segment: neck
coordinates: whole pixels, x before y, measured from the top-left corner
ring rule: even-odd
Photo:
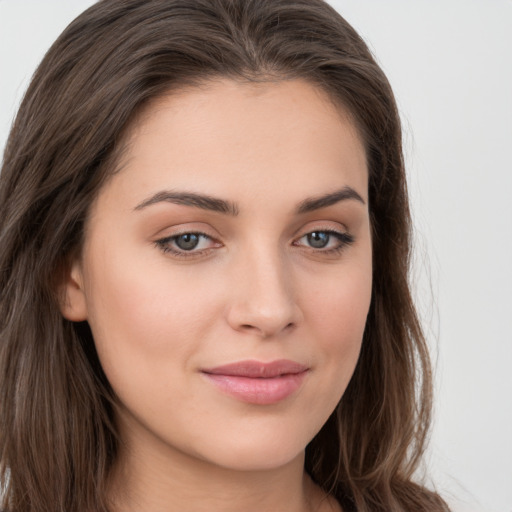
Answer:
[[[339,510],[310,479],[304,472],[304,452],[300,453],[296,458],[281,467],[262,470],[253,470],[241,471],[218,466],[167,447],[150,450],[146,444],[145,449],[136,451],[128,446],[123,446],[111,480],[111,498],[114,505],[113,512],[180,512],[184,510],[193,510],[197,512],[268,512],[273,511],[304,512],[328,512]]]

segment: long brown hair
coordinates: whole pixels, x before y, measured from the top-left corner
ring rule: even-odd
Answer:
[[[401,126],[390,85],[361,38],[331,6],[320,0],[102,0],[80,15],[53,44],[36,72],[24,98],[6,146],[0,184],[0,472],[5,512],[107,511],[107,480],[117,452],[118,438],[113,417],[115,397],[101,369],[87,323],[73,323],[61,318],[56,284],[71,257],[80,250],[88,210],[104,181],[114,170],[122,146],[123,134],[138,111],[152,98],[184,86],[191,86],[219,76],[247,82],[301,78],[321,88],[351,112],[365,144],[369,170],[369,196],[373,243],[373,295],[358,365],[342,400],[324,427],[306,448],[306,470],[325,491],[333,494],[347,511],[444,511],[449,509],[437,495],[412,481],[427,440],[431,406],[431,371],[426,345],[410,294],[408,280],[411,228],[401,143]]]

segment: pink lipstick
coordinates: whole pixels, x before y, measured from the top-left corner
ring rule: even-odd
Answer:
[[[274,404],[283,400],[295,392],[301,385],[309,369],[307,366],[288,360],[278,360],[268,363],[253,361],[242,361],[201,371],[207,378],[223,392],[245,402],[260,405]]]

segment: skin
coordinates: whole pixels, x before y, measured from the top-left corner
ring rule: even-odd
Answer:
[[[297,511],[340,510],[303,472],[304,450],[338,404],[357,363],[371,295],[371,242],[367,195],[368,179],[364,147],[350,117],[313,85],[297,80],[250,84],[220,80],[154,100],[130,128],[122,168],[106,183],[91,208],[82,254],[71,266],[65,286],[64,316],[72,321],[89,321],[103,368],[119,399],[117,419],[123,442],[111,485],[115,510],[157,512],[183,511]],[[248,403],[226,394],[205,377],[201,370],[242,360],[270,361],[288,359],[308,366],[299,389],[279,402],[265,405]],[[161,191],[183,191],[211,196],[236,203],[237,216],[167,201],[147,201]],[[349,187],[361,197],[342,199],[331,205],[301,213],[296,210],[305,200],[330,194]],[[184,252],[172,236],[202,232],[198,247]],[[312,246],[308,233],[322,232],[326,247]]]

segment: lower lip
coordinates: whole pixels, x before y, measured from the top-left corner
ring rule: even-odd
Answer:
[[[294,374],[288,374],[272,378],[254,378],[235,376],[203,373],[207,378],[223,392],[247,403],[263,405],[275,404],[287,398],[299,389],[306,375],[307,371]]]

